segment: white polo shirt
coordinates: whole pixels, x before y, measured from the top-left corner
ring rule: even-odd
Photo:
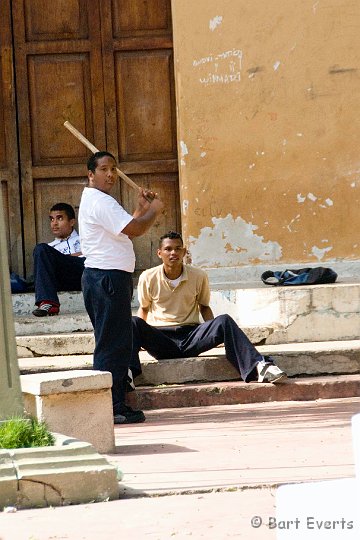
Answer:
[[[75,229],[74,229],[69,237],[65,239],[55,238],[55,240],[47,244],[52,247],[64,255],[68,255],[81,252],[80,238],[79,235]]]
[[[135,255],[132,242],[126,235],[120,232],[132,221],[133,217],[125,211],[123,207],[111,196],[95,188],[85,187],[83,191],[80,203],[78,220],[82,252],[86,258],[85,263],[85,267],[107,270],[114,269],[122,270],[133,273],[135,265]]]

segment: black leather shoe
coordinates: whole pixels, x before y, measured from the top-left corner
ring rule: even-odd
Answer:
[[[114,414],[114,424],[121,424],[140,423],[144,422],[146,418],[142,410],[133,410],[130,406],[125,406],[122,410]]]

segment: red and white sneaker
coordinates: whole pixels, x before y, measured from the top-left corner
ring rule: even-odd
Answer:
[[[60,305],[49,301],[44,300],[46,301],[41,301],[39,305],[32,313],[34,316],[39,317],[51,316],[58,315],[60,310]]]

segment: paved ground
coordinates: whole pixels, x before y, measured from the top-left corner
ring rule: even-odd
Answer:
[[[0,515],[0,540],[48,540],[52,539],[91,540],[105,540],[122,536],[129,540],[205,538],[212,540],[231,538],[241,538],[249,540],[270,540],[276,537],[275,531],[264,525],[258,528],[251,527],[251,518],[258,515],[266,525],[268,518],[276,515],[275,500],[277,484],[354,477],[354,461],[351,437],[351,417],[360,411],[360,398],[356,398],[310,402],[293,402],[173,409],[147,412],[147,422],[140,425],[116,426],[117,453],[107,457],[122,469],[124,476],[121,486],[121,500],[105,503],[4,513]]]
[[[275,485],[279,483],[354,476],[352,443],[350,425],[351,416],[360,410],[360,398],[338,400],[321,400],[314,402],[285,402],[159,410],[147,412],[147,422],[141,425],[121,426],[116,427],[117,456],[109,456],[109,460],[117,463],[124,473],[122,493],[132,495],[134,490],[141,495],[201,491],[249,486]]]

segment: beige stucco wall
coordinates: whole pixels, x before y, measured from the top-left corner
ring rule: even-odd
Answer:
[[[360,224],[359,201],[360,177],[360,0],[172,0],[180,171],[180,186],[183,234],[189,245],[194,263],[207,267],[236,267],[252,264],[283,264],[300,262],[321,263],[343,259],[360,260]]]

